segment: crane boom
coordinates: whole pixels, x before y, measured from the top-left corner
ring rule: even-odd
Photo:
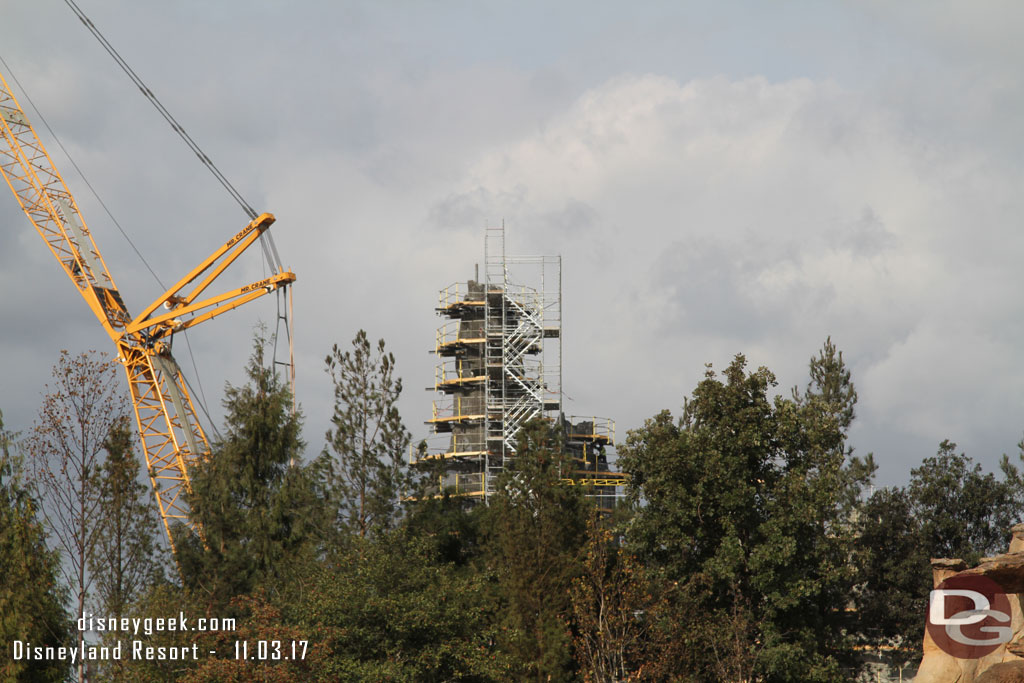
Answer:
[[[0,73],[0,134],[6,143],[0,147],[0,169],[23,210],[114,343],[127,376],[133,407],[149,474],[167,536],[173,549],[172,523],[179,522],[203,533],[189,517],[185,493],[191,490],[189,471],[198,458],[209,457],[210,449],[180,369],[169,352],[172,334],[189,328],[275,290],[289,286],[296,279],[294,273],[280,269],[268,278],[204,299],[198,297],[275,221],[271,214],[261,214],[136,317],[132,319],[72,195],[4,78]]]
[[[24,211],[110,336],[115,339],[120,333],[115,330],[130,320],[115,285],[69,190],[11,92],[1,74],[2,88],[0,95],[0,123],[7,146],[0,150],[0,168]]]

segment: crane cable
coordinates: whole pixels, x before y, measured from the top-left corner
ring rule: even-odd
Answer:
[[[258,214],[181,125],[144,82],[105,37],[74,0],[65,0],[66,4],[130,79],[198,158],[242,208],[250,220],[256,220]],[[269,231],[264,231],[259,238],[265,261],[273,271],[281,273],[284,269],[272,235]],[[291,342],[290,298],[284,314],[278,313],[278,320],[284,320],[289,340],[290,356],[288,364],[291,368],[291,384],[293,404],[295,410],[294,384],[295,380],[294,367],[294,359]],[[191,348],[189,344],[189,351],[191,356]]]
[[[146,259],[104,201],[88,178],[58,136],[6,61],[0,56],[0,64],[8,74],[32,109],[36,120],[40,121],[51,136],[91,193],[157,283],[162,289],[167,290],[166,286]],[[206,398],[188,337],[187,330],[183,331],[193,368],[196,372],[199,392],[196,400],[209,420],[210,418],[206,404]],[[193,390],[193,396],[197,393]],[[217,432],[214,424],[213,429]]]
[[[3,66],[5,71],[9,75],[33,110],[35,116],[43,125],[57,144],[86,185],[94,197],[131,247],[135,253],[162,289],[167,289],[164,284],[107,206],[84,173],[75,161],[47,121],[5,60],[0,55],[0,62]]]
[[[258,214],[187,132],[104,36],[78,5],[72,0],[64,0],[69,7],[149,101],[198,158],[242,208],[251,221],[256,219]],[[266,259],[274,271],[281,272],[281,262],[271,235],[265,231],[259,238]]]

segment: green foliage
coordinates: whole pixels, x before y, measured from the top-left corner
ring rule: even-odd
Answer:
[[[221,631],[208,634],[203,639],[201,652],[216,651],[220,656],[203,657],[197,666],[176,679],[182,683],[249,683],[256,681],[263,683],[302,683],[319,680],[316,673],[322,669],[325,648],[314,639],[310,639],[309,629],[296,625],[284,616],[280,608],[273,604],[262,591],[257,590],[253,596],[237,596],[233,601],[233,610],[243,616],[236,631]],[[236,646],[241,650],[240,642],[248,642],[250,659],[235,658]],[[260,641],[266,644],[268,658],[258,658]],[[272,659],[275,653],[282,655],[279,659]]]
[[[850,373],[843,360],[842,352],[838,350],[829,336],[816,357],[812,358],[809,365],[810,380],[802,397],[795,388],[792,393],[795,402],[820,418],[830,418],[839,427],[840,439],[835,445],[836,455],[842,455],[842,468],[836,483],[840,488],[840,518],[847,532],[862,500],[862,494],[870,485],[877,467],[871,453],[862,459],[853,455],[853,449],[846,444],[848,430],[854,418],[857,395]],[[836,527],[833,532],[840,533],[844,528]]]
[[[338,508],[338,523],[343,533],[363,538],[393,528],[399,516],[401,494],[409,489],[410,483],[403,465],[410,438],[397,409],[397,402],[402,390],[402,380],[394,376],[395,363],[393,354],[386,352],[383,338],[372,350],[365,330],[360,330],[352,341],[352,351],[343,351],[335,344],[325,361],[327,371],[333,381],[335,400],[332,428],[325,435],[334,457],[330,462],[332,485]]]
[[[855,407],[857,400],[857,394],[851,379],[851,373],[846,367],[841,353],[828,336],[818,355],[811,359],[809,370],[810,380],[805,393],[806,399],[821,401],[824,414],[833,419],[845,436],[855,416]],[[799,397],[794,389],[794,398],[800,403]]]
[[[0,681],[63,681],[66,669],[61,661],[14,661],[12,644],[17,640],[33,646],[71,646],[71,622],[64,607],[67,597],[66,589],[58,583],[59,554],[46,548],[44,528],[37,518],[36,498],[30,482],[26,481],[22,468],[22,459],[13,452],[14,435],[4,430],[2,416],[0,414],[0,574],[3,578],[0,585]]]
[[[929,558],[962,558],[969,564],[975,564],[982,556],[1005,552],[1011,525],[1020,520],[1022,490],[1018,471],[1004,458],[1002,479],[984,471],[969,457],[956,451],[956,444],[944,439],[935,457],[927,458],[912,472],[909,486],[880,489],[863,506],[859,523],[860,536],[858,556],[862,574],[857,604],[863,638],[870,643],[892,643],[901,649],[905,658],[918,657],[924,629],[924,618],[932,577]]]
[[[370,540],[354,540],[348,552],[341,553],[319,571],[303,593],[302,600],[286,608],[294,622],[300,624],[316,647],[315,675],[308,680],[481,681],[508,680],[504,659],[495,645],[493,602],[489,601],[487,576],[442,560],[432,539],[398,529]]]
[[[630,496],[637,509],[627,535],[631,545],[669,585],[677,586],[677,613],[691,615],[676,623],[657,625],[690,644],[694,680],[715,680],[725,671],[748,671],[771,681],[840,680],[842,666],[850,666],[852,648],[844,633],[844,610],[855,578],[849,559],[852,547],[841,504],[849,488],[857,485],[845,469],[844,428],[852,418],[855,396],[842,363],[827,343],[822,355],[812,363],[812,382],[806,396],[789,399],[768,397],[776,377],[765,368],[747,374],[745,357],[737,355],[720,380],[710,368],[686,404],[678,423],[666,410],[632,433],[620,453],[620,465],[632,478]],[[724,642],[739,643],[723,650]]]
[[[147,487],[137,480],[141,467],[134,449],[137,438],[129,420],[126,416],[115,424],[106,441],[107,458],[94,475],[99,501],[99,527],[96,540],[89,557],[90,567],[96,579],[96,602],[99,613],[119,617],[125,614],[149,584],[162,579],[166,557],[158,539],[161,533],[154,500]]]
[[[198,661],[164,658],[126,657],[116,665],[102,669],[99,680],[112,683],[175,683],[198,665]],[[132,605],[128,615],[133,618],[146,619],[169,618],[177,617],[181,611],[193,618],[198,614],[203,614],[204,605],[194,600],[180,586],[158,581],[150,584]],[[193,642],[199,642],[199,653],[207,653],[213,644],[212,637],[218,634],[155,628],[148,635],[143,628],[138,634],[129,634],[131,640],[140,640],[143,647],[164,648],[166,652],[173,648],[191,647]],[[213,612],[212,616],[220,617],[223,613]]]
[[[891,645],[900,648],[899,657],[906,661],[919,656],[923,636],[928,592],[933,587],[929,562],[929,550],[924,541],[919,520],[914,515],[914,505],[905,488],[893,487],[877,490],[865,503],[860,512],[857,563],[861,571],[860,582],[855,598],[858,620],[858,633],[863,642],[872,645]]]
[[[910,485],[863,495],[876,469],[873,457],[855,458],[847,440],[858,397],[842,355],[829,338],[810,362],[807,387],[778,397],[775,376],[765,368],[749,371],[741,354],[719,375],[709,368],[677,419],[664,410],[630,433],[618,464],[631,478],[629,505],[615,518],[601,518],[568,476],[573,468],[556,431],[543,421],[528,423],[488,505],[470,506],[464,497],[418,495],[403,464],[409,438],[395,405],[402,389],[390,354],[360,331],[348,352],[334,347],[326,361],[336,398],[327,450],[311,467],[299,463],[301,419],[291,412],[290,394],[264,362],[264,341],[257,337],[243,388],[226,388],[226,436],[192,473],[191,511],[205,531],[205,543],[185,533],[177,537],[185,589],[145,578],[152,564],[129,568],[117,554],[146,555],[152,550],[155,518],[133,473],[138,466],[123,422],[106,436],[107,463],[91,470],[103,522],[93,557],[103,611],[111,614],[236,616],[238,630],[218,633],[158,633],[145,638],[148,645],[189,646],[221,653],[189,663],[137,662],[101,673],[112,681],[267,681],[401,680],[412,681],[762,681],[766,683],[851,680],[858,673],[853,644],[897,644],[906,659],[919,652],[932,556],[957,556],[970,561],[1005,548],[1006,534],[1024,502],[1024,475],[1004,457],[1002,478],[984,472],[947,440],[913,472]],[[0,633],[40,626],[17,615],[42,614],[54,638],[68,640],[68,626],[53,579],[57,559],[44,551],[31,497],[0,429],[0,569],[19,576],[51,576],[38,593],[0,591]],[[309,641],[306,660],[246,663],[233,658],[234,639]]]
[[[164,580],[164,566],[168,558],[160,542],[161,533],[155,501],[149,489],[137,480],[141,466],[134,452],[136,436],[127,415],[115,424],[105,442],[106,459],[94,475],[99,504],[99,521],[95,543],[89,554],[89,567],[95,579],[94,609],[96,614],[120,618],[127,615],[149,587]],[[125,667],[124,659],[99,662],[101,680],[122,680]],[[104,645],[113,646],[120,641],[125,652],[131,645],[129,635],[119,632],[103,633]]]
[[[932,557],[959,557],[973,565],[982,556],[1005,552],[1011,525],[1019,521],[1020,508],[1019,493],[1009,477],[1000,482],[993,473],[983,473],[981,467],[963,453],[956,454],[956,443],[945,440],[940,443],[936,457],[925,459],[921,466],[912,470],[908,493],[913,503],[913,514],[920,524],[925,546]]]
[[[483,552],[483,539],[482,520],[487,508],[466,503],[466,499],[445,495],[439,497],[423,496],[414,501],[404,522],[403,527],[407,535],[423,539],[428,545],[436,561],[460,567],[464,567],[477,561]]]
[[[192,517],[202,527],[206,542],[178,528],[178,560],[186,586],[204,596],[209,608],[224,608],[233,596],[249,593],[259,585],[270,586],[286,577],[294,566],[315,553],[323,524],[322,506],[316,494],[316,472],[299,462],[303,446],[300,436],[301,416],[293,412],[289,389],[265,362],[265,340],[258,335],[247,367],[248,383],[241,387],[227,386],[224,404],[227,411],[224,439],[214,447],[211,458],[196,465],[192,472],[192,494],[188,496]]]
[[[579,557],[586,538],[587,504],[579,487],[562,484],[562,478],[573,466],[562,449],[559,434],[542,421],[533,421],[521,430],[513,463],[497,482],[497,493],[492,497],[485,514],[485,557],[489,570],[497,577],[496,597],[501,603],[499,648],[510,657],[514,680],[561,681],[574,680],[576,667],[572,657],[572,635],[568,626],[573,612],[569,589],[573,580],[579,573]]]

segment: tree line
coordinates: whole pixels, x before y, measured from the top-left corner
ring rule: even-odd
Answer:
[[[334,412],[319,455],[307,460],[301,415],[265,353],[269,342],[257,333],[242,386],[226,386],[224,425],[209,457],[193,467],[188,503],[202,535],[178,525],[173,558],[167,550],[152,494],[137,478],[141,462],[115,368],[94,354],[61,355],[34,427],[25,436],[0,432],[0,679],[58,682],[70,675],[68,662],[13,659],[14,640],[41,646],[130,643],[179,652],[196,644],[199,657],[97,661],[72,672],[81,681],[221,681],[847,681],[860,674],[865,652],[885,648],[897,664],[919,659],[932,557],[977,558],[1005,550],[1010,527],[1024,511],[1024,478],[1005,455],[999,476],[985,472],[949,440],[911,472],[907,486],[873,489],[874,457],[855,455],[848,438],[858,398],[850,372],[830,338],[810,361],[806,385],[781,393],[774,373],[737,355],[721,373],[710,366],[677,415],[662,410],[632,432],[618,448],[619,466],[631,479],[624,501],[613,511],[598,511],[583,488],[560,483],[570,464],[555,426],[535,420],[520,433],[518,454],[487,505],[426,492],[438,473],[405,466],[411,436],[396,408],[402,389],[392,353],[361,330],[348,348],[333,347],[324,362],[334,387]],[[180,613],[234,623],[229,630],[83,633],[78,617],[172,617]]]

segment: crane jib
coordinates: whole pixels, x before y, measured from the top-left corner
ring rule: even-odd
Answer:
[[[100,304],[108,320],[113,327],[124,328],[130,321],[130,316],[127,312],[124,302],[120,294],[117,290],[107,287],[93,286],[92,290]]]
[[[182,523],[203,537],[203,529],[189,515],[190,469],[197,458],[207,457],[210,449],[183,376],[170,355],[167,341],[175,331],[187,329],[295,281],[295,275],[280,268],[273,277],[200,300],[199,296],[275,221],[271,214],[261,214],[146,309],[137,321],[128,314],[125,303],[67,186],[0,73],[0,171],[29,220],[114,341],[125,370],[149,476],[171,548],[175,547],[172,524]],[[161,306],[168,312],[153,316]],[[181,291],[191,285],[191,292]]]

